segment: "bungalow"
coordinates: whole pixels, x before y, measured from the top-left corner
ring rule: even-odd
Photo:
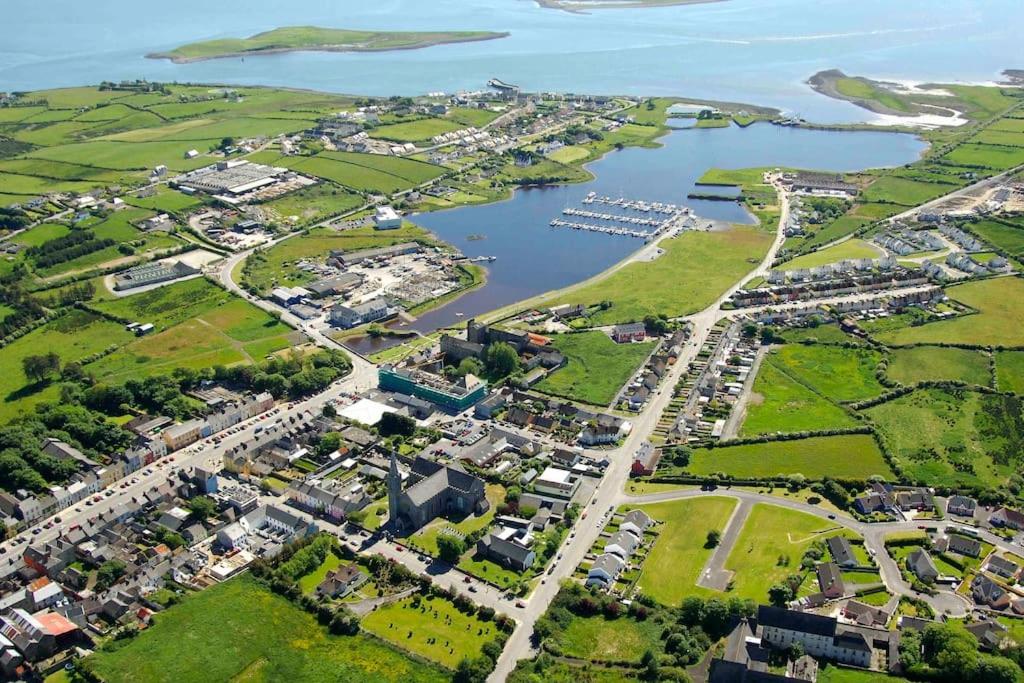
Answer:
[[[834,563],[819,563],[816,568],[817,578],[821,592],[827,597],[833,599],[842,597],[845,593],[845,588],[838,565]]]
[[[952,495],[947,502],[947,514],[964,517],[973,517],[978,503],[972,498],[960,495]]]
[[[852,547],[848,539],[842,536],[834,536],[827,539],[827,545],[834,562],[840,567],[847,568],[856,567],[859,563],[853,553]]]
[[[588,572],[586,583],[586,587],[597,586],[606,590],[610,588],[621,573],[625,565],[619,557],[613,554],[606,553],[599,556],[594,562]]]
[[[969,538],[955,534],[949,534],[947,542],[947,549],[952,552],[962,555],[975,558],[979,557],[981,552],[981,545],[978,540]]]
[[[920,580],[925,583],[933,583],[938,578],[939,573],[935,564],[928,552],[922,548],[918,548],[910,553],[906,558],[907,568],[910,571]]]
[[[987,567],[988,571],[1007,579],[1013,580],[1021,568],[1014,562],[999,556],[994,556],[990,558]]]
[[[934,504],[932,496],[926,489],[915,489],[908,491],[901,491],[896,494],[897,503],[901,510],[929,511],[934,509]]]
[[[316,592],[319,597],[335,598],[344,597],[364,584],[370,578],[366,574],[359,570],[355,564],[347,564],[340,566],[329,572],[321,583],[316,587]]]
[[[643,323],[628,323],[614,326],[610,337],[617,343],[626,343],[638,341],[643,341],[646,337],[646,331]]]
[[[1017,530],[1024,530],[1024,513],[1005,507],[1001,507],[990,516],[989,521],[992,525]]]
[[[1010,605],[1010,597],[1008,593],[996,583],[984,575],[978,574],[971,583],[971,595],[975,603],[979,605],[988,607],[995,610],[1000,610],[1004,609]]]

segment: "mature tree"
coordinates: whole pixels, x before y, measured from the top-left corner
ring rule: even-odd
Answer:
[[[465,550],[465,543],[462,538],[449,533],[441,533],[437,539],[437,544],[440,558],[445,561],[451,564],[456,564]]]
[[[188,508],[193,518],[201,520],[206,519],[213,516],[216,512],[216,504],[214,500],[206,496],[197,496],[188,501]]]
[[[45,354],[25,356],[22,360],[22,366],[24,373],[28,378],[38,382],[44,381],[60,371],[60,357],[52,351]]]
[[[472,356],[463,359],[458,366],[456,372],[459,376],[464,376],[468,374],[472,374],[478,376],[483,374],[484,370],[484,364],[477,358]]]
[[[126,568],[125,564],[117,560],[109,560],[99,567],[97,574],[97,580],[96,585],[99,590],[104,590],[116,583],[119,578],[124,575]]]
[[[779,606],[783,606],[793,599],[793,591],[789,585],[784,583],[775,583],[769,590],[769,599],[772,605]]]
[[[341,442],[341,435],[337,432],[328,432],[322,436],[316,446],[316,451],[318,455],[325,456],[330,454],[339,449]]]
[[[705,548],[714,548],[718,546],[720,542],[721,538],[721,532],[716,529],[711,529],[707,534]]]
[[[337,416],[337,410],[333,405],[328,403],[323,406],[322,411],[322,415],[327,418],[333,418]]]
[[[485,656],[470,658],[465,656],[458,664],[452,679],[454,683],[485,683],[493,667],[493,662]]]
[[[486,368],[494,377],[503,377],[507,376],[519,368],[519,357],[517,352],[510,344],[503,342],[498,342],[488,346],[486,354]]]
[[[377,425],[377,430],[384,437],[397,435],[404,436],[410,436],[414,434],[416,427],[415,420],[407,416],[389,412],[384,414]]]

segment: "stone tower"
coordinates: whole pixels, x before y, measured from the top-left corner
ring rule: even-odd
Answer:
[[[390,466],[387,479],[388,495],[389,523],[393,530],[397,530],[399,517],[399,499],[402,491],[401,476],[398,466],[398,462],[396,454],[392,451],[390,458]]]

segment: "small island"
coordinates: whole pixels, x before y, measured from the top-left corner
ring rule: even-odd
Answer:
[[[176,63],[185,63],[213,59],[271,54],[296,51],[328,51],[351,52],[419,49],[444,44],[489,40],[507,37],[507,32],[470,31],[416,32],[390,31],[365,31],[304,26],[278,28],[241,39],[235,38],[218,39],[191,43],[166,52],[151,53],[145,56],[154,59],[168,59]]]

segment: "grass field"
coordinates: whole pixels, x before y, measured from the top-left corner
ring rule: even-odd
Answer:
[[[891,176],[882,176],[873,182],[863,193],[861,198],[866,202],[878,202],[898,204],[905,206],[916,206],[935,198],[953,191],[958,186],[927,182],[922,182]]]
[[[406,598],[375,609],[362,620],[361,625],[366,631],[401,648],[453,669],[463,657],[479,656],[482,645],[496,636],[496,628],[493,621],[485,622],[475,616],[469,616],[457,610],[451,602],[437,597],[426,597],[421,600],[419,608],[414,606],[412,598]]]
[[[417,662],[366,636],[332,636],[309,614],[244,576],[191,595],[159,616],[153,626],[112,652],[100,650],[91,658],[97,672],[107,683],[118,683],[142,680],[172,683],[257,680],[321,681],[325,680],[446,681],[450,678],[443,670]]]
[[[980,311],[980,313],[916,326],[909,326],[875,335],[881,342],[894,345],[918,343],[950,343],[980,345],[996,345],[1015,346],[1024,345],[1024,328],[1019,324],[1024,318],[1024,280],[1017,277],[1003,277],[970,282],[945,289],[948,296]]]
[[[289,194],[261,205],[262,209],[272,211],[281,221],[297,225],[315,224],[332,216],[347,212],[362,206],[365,202],[363,197],[332,183],[324,182]]]
[[[565,656],[594,661],[639,663],[644,652],[649,649],[657,652],[662,645],[660,637],[663,626],[653,620],[639,621],[626,617],[614,619],[606,619],[602,616],[588,617],[574,617],[564,630],[556,632],[554,639]]]
[[[925,346],[906,348],[895,348],[890,354],[887,374],[890,379],[905,385],[909,385],[928,380],[953,380],[986,386],[990,383],[989,357],[983,352],[963,349]]]
[[[465,128],[465,126],[453,121],[437,118],[424,118],[416,120],[377,127],[370,132],[371,137],[402,143],[410,142],[415,143],[429,141],[435,136]]]
[[[76,310],[46,324],[8,344],[0,355],[0,420],[5,421],[30,410],[32,406],[42,401],[55,399],[59,393],[56,384],[44,385],[30,384],[22,369],[22,360],[28,356],[52,351],[58,354],[64,364],[81,359],[112,346],[126,343],[135,337],[120,325],[90,313]]]
[[[849,259],[860,259],[864,258],[873,259],[882,257],[881,252],[866,241],[859,239],[851,239],[838,244],[794,259],[776,266],[777,270],[785,270],[806,269],[838,262]]]
[[[327,574],[337,568],[341,563],[341,558],[336,555],[332,552],[328,552],[320,566],[313,571],[301,577],[298,582],[299,587],[304,594],[312,594],[320,583],[326,578]]]
[[[953,163],[962,165],[983,167],[995,171],[1002,171],[1024,163],[1024,148],[1007,146],[1001,146],[985,144],[965,143],[958,146],[943,157]]]
[[[712,449],[696,449],[686,471],[699,476],[708,476],[718,471],[738,478],[784,476],[799,473],[810,479],[832,478],[865,479],[876,474],[892,480],[893,475],[871,435],[853,434],[730,446],[725,445]]]
[[[676,501],[639,506],[646,514],[664,523],[659,528],[659,536],[646,559],[637,585],[643,593],[668,606],[677,606],[685,595],[714,593],[695,584],[713,550],[704,547],[707,533],[713,529],[723,531],[737,503],[735,499],[722,497],[703,497],[698,499]]]
[[[823,324],[815,327],[797,328],[786,328],[779,331],[779,335],[785,339],[787,343],[797,343],[807,340],[811,340],[821,343],[860,343],[859,339],[842,331],[837,324]]]
[[[840,407],[791,378],[773,362],[773,357],[768,357],[761,365],[755,380],[746,415],[740,430],[741,436],[838,428],[856,426],[856,420]]]
[[[1024,352],[1016,351],[1001,351],[996,353],[995,357],[997,388],[1001,391],[1009,391],[1019,394],[1024,394]]]
[[[826,663],[822,663],[818,671],[817,683],[906,683],[908,679],[877,672],[842,667]]]
[[[591,404],[604,405],[611,403],[623,385],[629,380],[653,349],[654,342],[627,344],[616,344],[601,330],[575,334],[552,336],[552,346],[564,354],[568,361],[566,366],[557,370],[534,387],[538,391]]]
[[[983,220],[968,225],[969,229],[982,239],[995,247],[1015,256],[1021,256],[1024,252],[1024,228],[996,220]]]
[[[1001,486],[1019,463],[1020,453],[1024,443],[1024,425],[1021,420],[1019,400],[996,395],[985,395],[966,390],[949,392],[937,389],[920,390],[865,410],[865,414],[874,422],[904,474],[913,479],[935,486],[963,484],[972,485]]]
[[[854,401],[869,398],[883,393],[884,389],[875,378],[875,370],[882,356],[878,352],[866,349],[852,349],[823,345],[786,345],[771,353],[771,362],[790,377],[822,395],[836,401]]]
[[[424,162],[411,159],[370,154],[328,151],[309,157],[275,157],[271,154],[257,157],[260,162],[287,167],[326,179],[358,192],[382,192],[388,194],[420,185],[445,173],[445,168]]]
[[[731,594],[760,601],[766,601],[770,586],[786,579],[790,574],[799,573],[800,558],[815,539],[823,540],[841,532],[835,524],[816,516],[764,503],[757,503],[753,507],[725,563],[725,568],[734,572],[734,588]]]
[[[154,323],[157,329],[155,333],[131,341],[118,351],[89,365],[90,371],[102,378],[123,378],[161,373],[179,366],[197,368],[262,360],[268,353],[287,347],[292,330],[249,303],[200,278],[162,287],[139,294],[97,303],[96,308],[125,319]]]
[[[603,279],[580,287],[547,301],[543,305],[556,305],[562,303],[579,303],[594,304],[607,300],[613,302],[611,307],[592,316],[591,321],[595,326],[642,320],[645,315],[662,313],[675,317],[702,310],[756,265],[764,255],[772,240],[770,233],[755,228],[736,227],[724,232],[688,232],[659,244],[666,252],[653,261],[630,263]]]

